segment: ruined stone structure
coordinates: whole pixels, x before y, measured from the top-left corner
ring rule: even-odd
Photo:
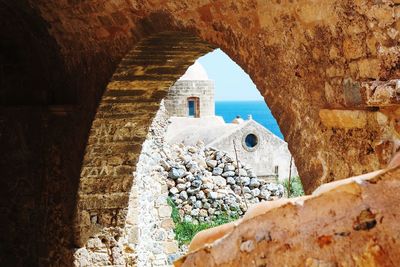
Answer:
[[[240,124],[231,131],[208,144],[209,146],[217,148],[227,152],[234,157],[235,151],[233,145],[235,143],[236,148],[239,159],[250,166],[251,166],[257,176],[262,179],[273,181],[277,178],[280,180],[288,179],[290,173],[292,177],[298,175],[297,170],[287,146],[287,143],[282,140],[271,132],[255,121],[251,119],[248,119]]]
[[[214,90],[213,81],[209,80],[206,71],[197,60],[174,85],[170,89],[166,98],[164,99],[166,107],[171,118],[166,135],[166,141],[171,144],[175,144],[196,145],[199,141],[210,147],[226,152],[234,159],[236,154],[233,145],[235,143],[236,148],[239,159],[254,170],[256,177],[275,182],[277,177],[279,180],[288,179],[289,175],[297,176],[297,170],[293,161],[286,142],[282,140],[267,129],[252,119],[250,114],[246,122],[240,118],[235,119],[232,123],[226,123],[223,118],[215,114]]]
[[[0,141],[1,191],[0,266],[71,266],[74,252],[86,244],[90,237],[104,231],[108,234],[102,240],[110,249],[108,261],[116,265],[114,243],[125,224],[134,171],[149,126],[161,100],[173,84],[197,58],[217,47],[221,48],[249,74],[266,100],[279,125],[293,155],[307,193],[324,183],[372,171],[385,166],[398,147],[400,114],[398,97],[400,8],[398,0],[366,1],[331,0],[267,1],[157,1],[103,1],[99,0],[64,1],[20,0],[0,2]],[[377,255],[387,256],[380,248],[390,248],[387,253],[399,250],[392,239],[375,238],[379,234],[364,231],[361,239],[352,240],[352,246],[334,253],[337,257],[368,241]],[[368,185],[380,196],[385,196],[398,181],[399,175],[396,170],[383,182]],[[387,229],[397,224],[398,209],[380,209]],[[358,202],[350,201],[355,214],[374,202],[358,197]],[[379,197],[381,207],[392,207],[390,203],[397,205],[398,194],[387,194],[391,198]],[[310,208],[307,217],[314,218],[315,210],[328,212],[327,206],[315,201],[316,208]],[[306,254],[317,248],[318,244],[306,241],[310,248],[299,247]],[[271,220],[278,220],[284,211],[278,210]],[[300,232],[298,237],[308,240],[308,232]],[[281,238],[282,249],[292,249]],[[356,257],[362,258],[362,251],[354,251]],[[339,204],[335,213],[339,215],[342,208]],[[334,239],[335,244],[341,244],[341,239]],[[344,212],[345,217],[358,218]],[[326,218],[328,224],[335,216]],[[321,225],[309,224],[314,229]],[[327,257],[334,252],[329,249]]]
[[[208,79],[208,77],[203,67],[197,61],[191,66],[190,66],[186,72],[174,85],[170,87],[167,97],[165,99],[165,105],[170,116],[183,117],[197,117],[195,118],[213,116],[215,115],[214,94],[214,82]]]
[[[294,161],[290,162],[292,157],[288,149],[287,143],[275,135],[257,122],[250,118],[240,123],[226,123],[221,116],[210,116],[201,118],[175,117],[171,117],[167,130],[166,137],[166,141],[171,144],[177,144],[196,145],[199,141],[203,143],[208,147],[212,147],[228,153],[232,158],[236,157],[234,143],[240,160],[253,169],[256,176],[263,179],[272,182],[276,182],[276,177],[280,180],[287,179],[290,173],[293,177],[298,175]]]

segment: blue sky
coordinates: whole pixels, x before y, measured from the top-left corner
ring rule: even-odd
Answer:
[[[228,100],[264,100],[249,76],[233,61],[220,49],[217,49],[198,59],[207,72],[209,79],[214,80],[215,84],[215,101]]]

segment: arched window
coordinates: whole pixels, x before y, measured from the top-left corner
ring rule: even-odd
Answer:
[[[193,117],[197,118],[200,117],[200,111],[199,107],[200,101],[198,97],[189,97],[187,98],[188,108],[188,115],[189,117]]]

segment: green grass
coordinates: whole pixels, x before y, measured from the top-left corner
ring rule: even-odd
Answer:
[[[195,235],[199,232],[203,230],[221,225],[230,222],[239,218],[239,216],[230,216],[225,213],[220,215],[215,219],[209,222],[199,223],[197,224],[190,222],[183,221],[180,217],[178,209],[172,199],[168,198],[168,203],[172,208],[171,218],[174,222],[175,226],[174,232],[175,234],[175,238],[178,242],[180,246],[184,244],[189,244]]]
[[[294,176],[296,177],[292,177],[291,180],[290,193],[289,190],[289,183],[288,179],[283,180],[281,183],[284,187],[286,192],[288,192],[288,197],[291,198],[305,195],[301,180],[299,176]]]

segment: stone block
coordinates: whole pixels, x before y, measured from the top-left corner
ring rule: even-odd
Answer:
[[[179,251],[179,248],[177,242],[173,241],[174,242],[165,242],[164,245],[165,251],[167,254],[171,254],[175,253]]]
[[[376,112],[376,119],[377,123],[381,126],[385,126],[387,125],[389,121],[388,116],[381,112]]]
[[[368,49],[369,53],[373,56],[375,56],[377,53],[377,42],[376,38],[372,35],[368,37],[367,36],[366,42]]]
[[[167,233],[164,229],[160,228],[162,229],[156,229],[152,235],[152,238],[156,241],[165,241],[167,238]]]
[[[344,74],[344,69],[342,67],[333,65],[329,67],[326,70],[326,75],[331,78],[334,77],[342,77]]]
[[[155,207],[158,207],[156,208],[163,206],[163,205],[167,205],[167,199],[168,195],[166,194],[164,195],[158,196],[155,202]]]
[[[362,57],[365,56],[365,52],[363,48],[363,45],[365,42],[360,35],[356,37],[349,38],[344,39],[343,44],[343,48],[344,56],[348,59],[357,59]]]
[[[361,78],[367,78],[376,79],[379,77],[380,69],[380,61],[377,59],[362,59],[357,62],[358,64],[359,74]]]
[[[169,217],[171,215],[172,209],[170,206],[166,205],[164,206],[160,206],[162,207],[158,208],[158,213],[161,218]]]
[[[386,167],[393,155],[394,148],[394,144],[393,141],[387,140],[379,142],[380,143],[375,146],[375,150],[377,154],[379,162],[381,166],[382,167]]]
[[[166,219],[165,219],[161,221],[161,227],[165,229],[173,229],[174,227],[174,223],[172,219],[170,218]]]
[[[400,97],[399,99],[400,91],[400,80],[391,80],[387,81],[382,81],[384,82],[378,81],[368,82],[362,83],[362,88],[361,93],[362,91],[364,101],[367,106],[390,106],[395,105],[400,103]]]
[[[128,239],[129,243],[133,244],[137,244],[139,239],[139,228],[137,227],[132,227],[128,234]]]
[[[355,110],[341,110],[321,109],[319,112],[319,116],[324,126],[330,128],[364,128],[367,123],[367,111]]]
[[[372,5],[368,10],[366,13],[367,18],[371,19],[375,19],[378,23],[378,26],[383,28],[388,26],[393,23],[394,19],[393,13],[393,9],[388,5]]]
[[[345,99],[346,106],[356,106],[361,104],[362,102],[362,98],[360,90],[360,83],[351,79],[344,79],[343,84],[344,99]]]
[[[86,247],[92,251],[102,251],[106,253],[107,252],[107,248],[105,244],[98,238],[97,237],[95,238],[90,238],[87,242]]]
[[[107,252],[103,252],[105,253],[95,253],[91,254],[91,260],[93,265],[98,266],[106,265],[111,265],[111,263],[109,255]]]

